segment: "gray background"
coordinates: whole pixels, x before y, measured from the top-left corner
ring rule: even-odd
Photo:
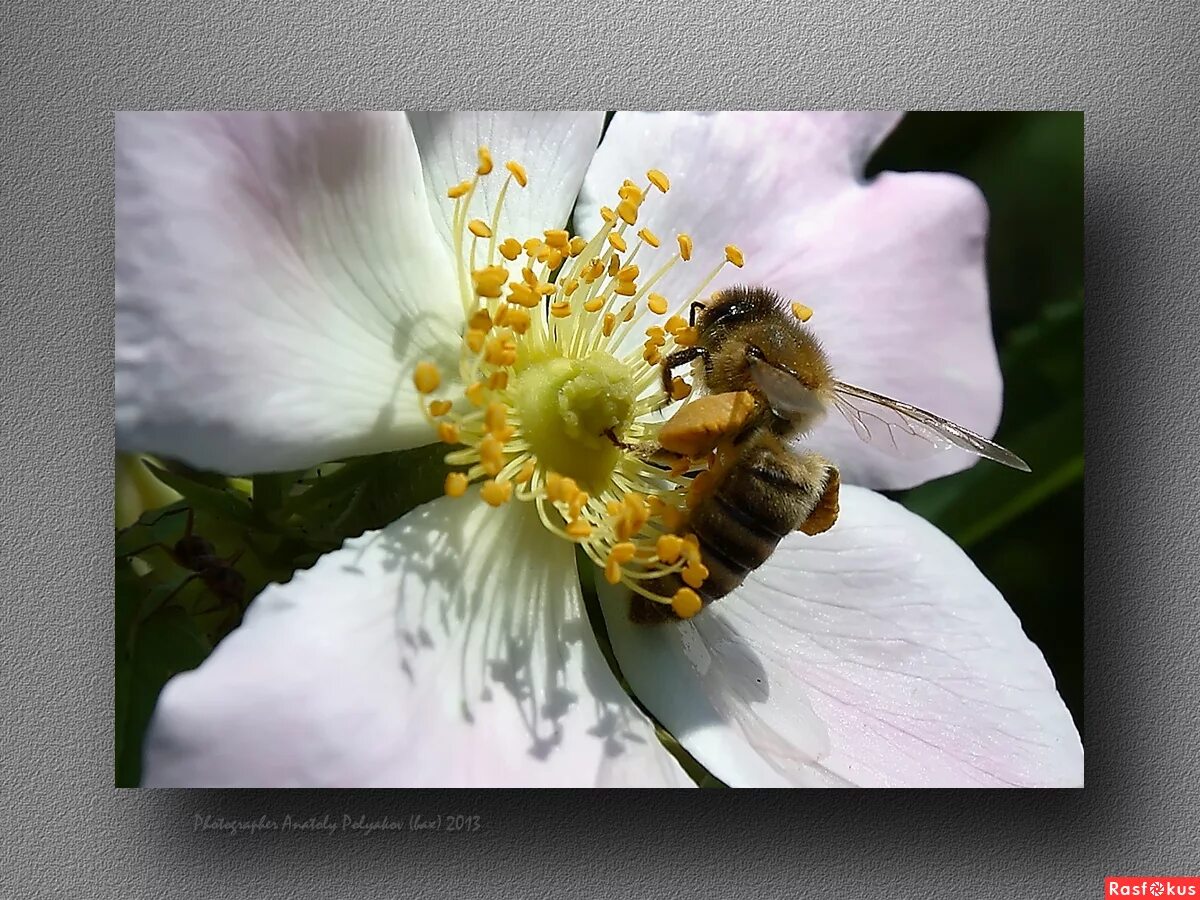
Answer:
[[[629,896],[1101,896],[1104,874],[1200,874],[1196,703],[1198,607],[1195,586],[1196,345],[1188,332],[1197,317],[1196,136],[1196,3],[1075,2],[1040,11],[1030,2],[798,4],[589,3],[583,8],[492,3],[371,4],[321,0],[260,8],[234,2],[115,4],[86,0],[56,7],[9,2],[0,14],[0,82],[3,86],[3,221],[0,515],[3,527],[3,827],[0,894],[17,897],[214,897]],[[1087,791],[1081,792],[702,793],[641,799],[605,794],[122,792],[112,789],[112,115],[116,107],[799,107],[1080,108],[1086,110],[1088,291]],[[195,829],[198,814],[237,819],[433,815],[441,811],[480,815],[478,833],[229,834]]]

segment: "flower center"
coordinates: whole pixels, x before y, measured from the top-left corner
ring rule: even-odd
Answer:
[[[481,500],[495,507],[514,499],[534,504],[547,530],[582,547],[612,584],[620,583],[688,618],[702,607],[697,591],[707,576],[695,537],[686,531],[687,482],[682,473],[652,463],[635,448],[652,442],[662,423],[653,417],[671,401],[686,398],[691,387],[676,377],[668,397],[662,390],[660,364],[665,354],[694,343],[697,336],[684,317],[688,308],[725,264],[742,265],[742,252],[732,245],[694,291],[672,303],[652,288],[673,266],[691,259],[693,243],[687,234],[676,235],[678,251],[645,278],[634,260],[643,247],[659,248],[662,240],[645,226],[629,236],[649,192],[669,190],[667,175],[650,169],[644,188],[628,180],[621,184],[615,209],[602,207],[603,226],[589,238],[553,228],[523,241],[497,235],[505,198],[514,180],[523,189],[529,179],[522,165],[511,160],[488,221],[469,217],[479,181],[494,171],[489,149],[480,147],[476,176],[447,190],[454,203],[453,227],[464,322],[458,376],[446,379],[430,361],[417,365],[413,382],[423,396],[456,390],[462,397],[423,400],[425,414],[443,443],[463,446],[446,454],[446,462],[462,469],[446,476],[445,494],[459,498],[477,481]],[[639,349],[622,351],[632,330],[641,327],[646,339]],[[664,576],[677,573],[687,586],[663,592]],[[661,323],[646,325],[645,316],[661,317]]]
[[[519,374],[514,387],[514,404],[532,453],[551,470],[573,478],[588,490],[598,491],[608,482],[622,452],[609,435],[625,434],[632,421],[637,397],[633,378],[628,369],[608,352],[596,350],[581,360],[555,356],[533,364]]]

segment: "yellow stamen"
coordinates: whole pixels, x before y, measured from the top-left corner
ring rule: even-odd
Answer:
[[[500,253],[506,260],[513,261],[519,256],[523,249],[521,243],[511,237],[504,240],[498,247]]]
[[[443,443],[452,444],[458,443],[460,438],[460,430],[457,424],[450,422],[440,422],[437,427],[437,433],[439,438]]]
[[[616,213],[610,208],[606,206],[602,206],[600,209],[600,213],[605,222],[609,224],[615,223],[616,217]]]
[[[440,372],[435,364],[426,361],[418,363],[414,371],[414,385],[421,394],[430,394],[440,386]]]
[[[507,424],[507,406],[503,403],[494,401],[488,405],[485,414],[485,426],[488,432],[494,435],[501,433],[505,428]]]
[[[504,465],[505,461],[501,443],[494,434],[486,434],[479,445],[478,449],[481,461],[481,466],[486,474],[493,477],[499,474]]]
[[[657,248],[660,246],[661,242],[660,238],[647,228],[643,228],[638,231],[638,237],[653,248]]]
[[[628,199],[623,199],[617,206],[616,211],[619,217],[627,224],[632,225],[636,223],[638,210],[636,205]]]
[[[551,315],[556,318],[565,318],[571,315],[571,304],[567,301],[557,301],[551,304],[550,311]]]
[[[558,249],[562,249],[568,247],[570,237],[569,232],[560,229],[544,230],[545,243],[549,246]]]
[[[529,458],[522,466],[522,467],[514,477],[514,481],[518,484],[527,484],[536,470],[537,463],[535,459]]]
[[[604,575],[607,582],[614,585],[619,583],[621,579],[621,566],[614,560],[610,559],[605,562]]]
[[[672,598],[671,605],[674,612],[682,619],[689,619],[698,613],[703,606],[699,596],[694,590],[685,587],[678,590]]]
[[[744,256],[741,250],[734,245],[730,244],[725,247],[725,251],[726,259],[735,266],[741,268],[744,264]]]
[[[610,337],[615,329],[617,323],[616,316],[611,313],[606,313],[604,316],[602,328],[602,333],[604,337]]]
[[[651,169],[647,172],[647,176],[650,181],[660,192],[665,193],[669,190],[670,184],[668,177],[661,171],[657,169]]]
[[[665,314],[669,305],[667,299],[660,294],[654,293],[648,295],[647,305],[652,312],[658,315]]]
[[[627,248],[627,244],[623,236],[615,232],[610,232],[607,238],[612,247],[621,252],[625,252]]]
[[[527,187],[528,180],[526,171],[521,164],[510,159],[506,164],[506,168],[513,176],[521,188]]]
[[[691,237],[686,234],[679,234],[677,238],[681,258],[685,261],[691,260],[693,245]]]
[[[619,281],[613,289],[615,294],[622,296],[633,297],[637,292],[637,286],[634,282]]]
[[[455,185],[448,189],[447,194],[450,199],[458,199],[464,196],[471,190],[472,182],[468,180]]]
[[[802,322],[806,322],[813,316],[813,311],[810,307],[798,302],[792,302],[791,307],[792,311],[796,318]]]
[[[612,559],[621,564],[631,561],[636,554],[636,546],[630,542],[622,542],[615,545],[610,552],[608,558]]]
[[[566,528],[566,533],[573,538],[578,539],[585,539],[591,536],[592,530],[591,526],[585,521],[577,518],[570,522]]]
[[[479,353],[482,348],[486,338],[486,333],[478,329],[472,328],[467,331],[465,338],[466,344],[473,353]]]
[[[664,534],[657,539],[656,546],[656,553],[659,560],[664,563],[670,565],[678,560],[682,551],[683,541],[679,536],[672,534]]]
[[[490,152],[486,146],[480,146],[478,149],[479,164],[476,171],[479,176],[489,175],[493,168],[493,161]]]
[[[464,392],[469,401],[476,407],[482,407],[484,404],[484,383],[480,381],[476,381],[467,387]]]
[[[444,482],[444,493],[450,497],[460,497],[464,495],[467,489],[469,483],[466,475],[460,472],[452,472],[447,475]]]
[[[499,482],[490,479],[485,481],[480,492],[481,498],[492,507],[499,507],[509,500],[512,494],[512,483],[507,481]]]
[[[587,242],[582,236],[575,236],[570,239],[569,244],[569,252],[571,257],[576,257],[580,255],[587,246]]]
[[[677,344],[684,347],[693,346],[697,343],[699,337],[697,328],[693,326],[687,326],[674,333],[674,337]]]
[[[672,378],[670,396],[673,401],[683,400],[690,395],[692,388],[683,378],[676,376]]]
[[[439,400],[430,402],[429,411],[432,416],[437,417],[444,415],[450,411],[452,407],[452,402],[445,400]]]
[[[497,371],[490,374],[487,384],[489,389],[493,391],[502,391],[507,388],[509,375],[507,371]]]
[[[468,224],[468,230],[477,237],[484,238],[491,237],[492,233],[490,228],[483,220],[477,219],[473,219]]]
[[[664,327],[665,331],[673,336],[678,334],[681,331],[689,327],[686,319],[679,315],[673,315],[665,322]]]
[[[698,589],[708,577],[709,571],[703,564],[699,563],[689,564],[683,571],[681,576],[683,580],[688,586]]]

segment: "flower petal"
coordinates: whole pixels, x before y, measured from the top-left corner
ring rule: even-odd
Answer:
[[[599,222],[596,210],[620,180],[655,165],[672,175],[672,187],[666,198],[650,192],[643,221],[664,240],[664,249],[640,255],[646,272],[674,250],[673,234],[687,231],[694,238],[693,262],[677,265],[660,284],[661,292],[678,304],[688,299],[731,242],[745,251],[745,268],[726,267],[702,294],[735,283],[767,286],[816,310],[811,325],[824,343],[840,379],[918,406],[989,436],[993,433],[1000,414],[1000,377],[991,333],[984,262],[986,206],[977,188],[959,177],[931,173],[887,174],[865,185],[861,181],[862,165],[897,119],[891,114],[802,113],[619,114],[614,118],[585,181],[580,204],[581,217]],[[966,468],[975,458],[959,451],[932,453],[924,459],[890,457],[886,448],[864,445],[837,414],[807,443],[839,464],[844,482],[894,490]]]
[[[812,538],[795,532],[741,588],[688,622],[655,627],[635,626],[626,621],[627,602],[610,591],[601,593],[613,648],[635,694],[694,757],[720,778],[733,785],[982,786],[1082,786],[1083,763],[1080,739],[1039,650],[1027,639],[1007,603],[954,543],[926,522],[893,502],[864,489],[842,486],[840,519],[830,531]]]
[[[116,129],[117,443],[122,450],[152,451],[207,468],[236,472],[299,468],[331,459],[427,443],[430,437],[410,381],[414,362],[427,356],[453,363],[454,329],[460,307],[453,269],[431,222],[415,144],[404,116],[384,114],[119,114]]]
[[[497,242],[513,236],[522,242],[530,237],[540,237],[544,230],[564,227],[576,199],[588,165],[597,148],[605,115],[599,112],[501,112],[413,113],[410,118],[421,156],[433,216],[448,248],[454,249],[452,226],[453,202],[447,199],[446,189],[475,176],[479,146],[487,146],[494,159],[495,171],[481,180],[472,201],[470,217],[490,222],[506,173],[503,166],[513,159],[525,168],[529,182],[524,189],[513,183],[507,191],[497,231]],[[519,270],[523,257],[519,257],[510,269]]]
[[[548,539],[531,506],[517,503],[493,511],[474,499],[432,501],[383,530],[351,541],[284,585],[270,587],[252,603],[242,626],[225,639],[199,669],[172,679],[160,696],[145,751],[145,785],[231,786],[691,786],[691,782],[656,737],[651,724],[621,689],[601,655],[583,608],[571,544]]]

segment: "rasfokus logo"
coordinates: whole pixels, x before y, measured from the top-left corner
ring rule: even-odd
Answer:
[[[1138,897],[1143,898],[1200,897],[1200,877],[1164,876],[1108,876],[1105,881],[1105,897]]]

